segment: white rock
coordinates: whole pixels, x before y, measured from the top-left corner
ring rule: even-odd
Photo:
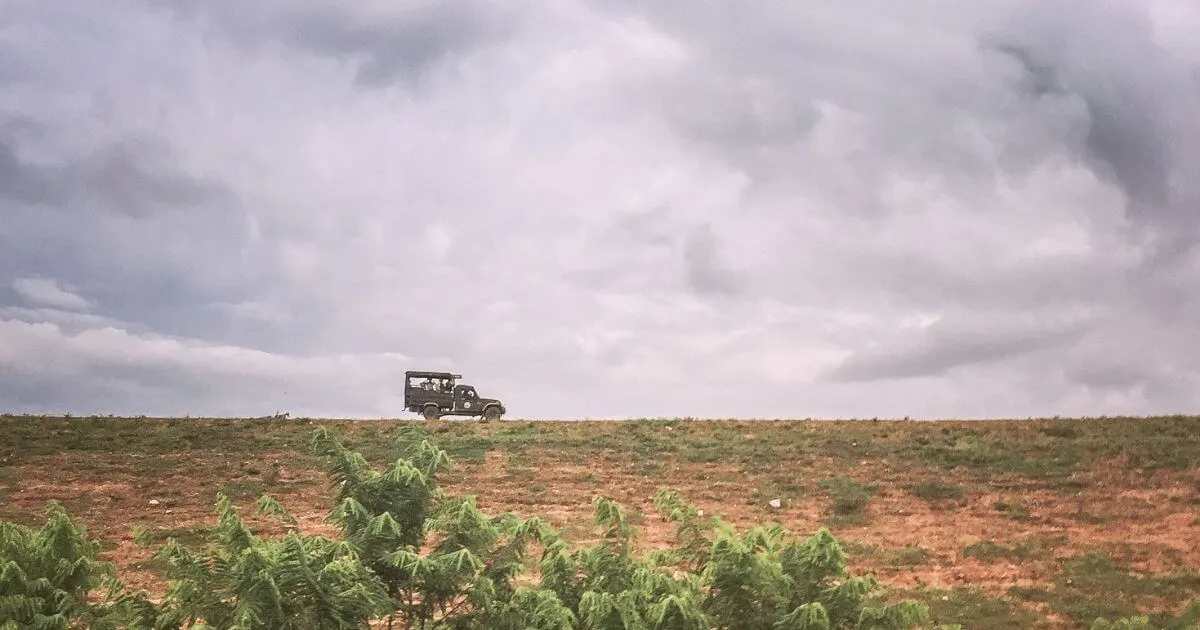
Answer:
[[[781,501],[778,499],[774,499],[769,502],[770,506],[774,508],[780,508],[781,506]]]
[[[160,501],[156,499],[152,499],[149,501],[149,505],[154,506],[160,505]]]

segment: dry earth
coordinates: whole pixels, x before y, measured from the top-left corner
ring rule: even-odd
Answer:
[[[1050,601],[1013,597],[1014,588],[1050,593],[1062,588],[1063,563],[1088,553],[1102,553],[1136,576],[1195,575],[1200,569],[1200,473],[1193,458],[1180,464],[1146,466],[1140,452],[1092,450],[1077,444],[1027,452],[1028,461],[1076,448],[1077,462],[1042,475],[1020,471],[1022,461],[948,466],[903,449],[923,434],[910,423],[852,429],[864,445],[861,459],[853,453],[859,442],[836,442],[833,455],[823,455],[820,439],[843,439],[837,427],[804,422],[802,432],[789,432],[786,423],[651,423],[632,434],[616,423],[472,423],[429,422],[432,435],[460,453],[443,486],[451,493],[475,494],[482,510],[541,516],[585,543],[591,535],[591,500],[602,494],[643,513],[641,546],[669,543],[674,527],[658,518],[651,504],[658,487],[676,488],[703,510],[743,527],[775,520],[799,537],[827,524],[848,549],[855,571],[875,573],[882,582],[900,589],[931,589],[936,594],[971,589],[1037,615],[1039,627],[1080,627]],[[218,489],[231,494],[249,521],[271,533],[279,526],[252,516],[250,506],[263,491],[275,496],[298,518],[304,531],[334,533],[322,520],[331,506],[331,491],[319,462],[301,449],[311,425],[297,422],[293,427],[271,426],[270,451],[195,439],[137,444],[138,440],[113,436],[111,445],[96,449],[58,433],[8,443],[0,473],[0,498],[7,498],[1,518],[36,523],[47,501],[59,501],[100,541],[127,585],[159,592],[164,583],[149,559],[152,551],[135,540],[135,530],[185,537],[214,522],[213,503]],[[834,477],[848,477],[876,489],[861,514],[838,517],[819,481]],[[337,429],[377,448],[382,460],[391,423],[340,423]],[[734,436],[757,449],[772,447],[774,456],[758,457],[756,449],[717,458],[703,450]],[[1033,429],[957,423],[1010,440]],[[1141,602],[1178,610],[1182,601],[1144,593]],[[952,489],[944,498],[918,496],[921,483]],[[263,427],[228,424],[226,440]],[[536,424],[523,441],[501,439]],[[779,445],[803,437],[807,446],[788,449]]]

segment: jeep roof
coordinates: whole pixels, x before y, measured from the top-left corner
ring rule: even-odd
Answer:
[[[449,379],[454,380],[462,378],[462,375],[448,372],[426,371],[406,371],[405,374],[407,379],[416,378],[422,378]]]

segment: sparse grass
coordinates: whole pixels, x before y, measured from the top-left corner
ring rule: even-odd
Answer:
[[[451,439],[447,439],[442,435],[435,438],[439,446],[451,457],[452,461],[464,463],[480,463],[485,461],[486,453],[495,447],[495,442],[489,438],[472,435],[456,435]]]
[[[677,456],[681,461],[759,463],[816,456],[845,461],[889,460],[897,464],[965,470],[981,474],[1012,473],[1037,476],[1062,476],[1101,460],[1124,456],[1135,469],[1192,469],[1200,459],[1200,416],[999,422],[769,421],[691,422],[675,420],[641,420],[613,423],[534,423],[509,420],[485,424],[459,420],[346,421],[322,420],[318,422],[346,432],[348,443],[356,447],[380,446],[376,453],[385,454],[393,430],[400,424],[424,425],[442,447],[469,459],[495,447],[511,453],[535,447],[541,452],[570,457],[604,454],[650,456]],[[141,452],[146,454],[214,450],[237,456],[302,447],[313,419],[179,419],[75,418],[12,416],[0,418],[0,457],[23,458],[71,450],[114,453]]]
[[[1170,618],[1168,611],[1173,611],[1200,594],[1200,575],[1193,570],[1164,575],[1140,575],[1115,562],[1106,555],[1089,552],[1078,556],[1065,559],[1051,588],[1015,587],[1009,590],[1011,595],[1026,601],[1046,604],[1054,612],[1065,615],[1086,626],[1101,618],[1112,620],[1137,615],[1148,615],[1156,628],[1164,626]]]
[[[864,561],[875,567],[886,569],[910,569],[915,567],[932,563],[935,559],[933,553],[919,545],[908,545],[893,548],[867,543],[844,540],[841,544],[847,556],[857,561]]]
[[[1004,513],[1007,517],[1017,521],[1027,521],[1031,519],[1031,514],[1027,505],[1022,501],[1018,499],[1002,499],[993,503],[993,508],[998,512]]]
[[[847,477],[834,477],[820,481],[817,485],[825,490],[832,500],[834,514],[839,516],[860,515],[876,492],[876,486],[863,484]]]
[[[903,591],[895,595],[917,599],[927,604],[930,610],[930,627],[934,628],[958,626],[965,630],[1032,630],[1052,627],[1049,623],[1017,602],[1007,598],[991,596],[978,589],[958,588],[948,589],[920,588]]]
[[[251,479],[246,479],[222,485],[217,491],[222,492],[232,498],[241,499],[256,499],[268,491],[268,485],[261,480]]]
[[[20,487],[21,481],[19,473],[16,468],[5,463],[0,463],[0,504],[6,504],[10,495]]]
[[[149,528],[142,526],[135,526],[133,533],[135,542],[139,545],[149,547],[158,546],[172,539],[184,546],[195,548],[203,545],[213,530],[213,525],[198,525],[196,526],[172,527],[159,527]]]
[[[963,550],[964,557],[972,557],[985,562],[996,562],[1002,560],[1019,563],[1026,561],[1033,557],[1040,557],[1065,544],[1067,540],[1065,536],[1048,536],[1032,535],[1013,545],[1000,544],[993,541],[983,541],[965,546]]]
[[[905,546],[900,548],[883,550],[875,553],[875,558],[880,566],[892,568],[900,567],[909,568],[930,563],[932,556],[931,551],[919,546]]]
[[[914,485],[911,489],[913,495],[931,502],[935,502],[950,499],[959,499],[963,497],[964,493],[963,487],[959,485],[936,481],[928,481]]]

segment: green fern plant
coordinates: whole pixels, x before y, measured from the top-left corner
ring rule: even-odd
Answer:
[[[212,531],[209,547],[203,553],[195,553],[171,540],[155,554],[167,562],[166,577],[172,581],[161,604],[154,605],[142,600],[136,627],[170,630],[182,628],[209,628],[287,630],[315,629],[328,630],[367,628],[370,620],[388,612],[387,598],[382,584],[360,561],[355,549],[344,541],[292,531],[278,538],[258,538],[240,517],[229,499],[222,493],[217,502],[218,525]],[[295,520],[274,500],[266,496],[258,502],[258,513],[274,515],[291,523]]]
[[[33,628],[66,629],[73,623],[83,623],[92,628],[118,628],[115,616],[118,612],[120,584],[115,578],[112,565],[99,560],[99,543],[87,538],[85,529],[71,520],[63,507],[56,502],[49,502],[46,511],[47,521],[37,530],[19,524],[0,522],[0,629]],[[90,601],[93,595],[100,595],[99,601]]]
[[[782,527],[776,524],[754,527],[740,534],[716,517],[702,523],[696,516],[699,512],[670,490],[662,490],[656,498],[656,505],[666,508],[665,517],[678,522],[677,537],[682,558],[699,563],[698,572],[704,593],[701,608],[712,626],[724,628],[779,628],[823,630],[846,628],[896,630],[914,627],[928,617],[928,607],[913,600],[883,606],[871,604],[870,599],[881,590],[872,576],[851,576],[842,547],[828,529],[822,528],[803,540],[790,540]]]
[[[361,454],[349,450],[323,427],[315,429],[311,441],[313,451],[327,460],[330,474],[337,490],[336,503],[327,520],[339,526],[346,541],[382,583],[393,607],[388,616],[389,628],[398,623],[405,627],[425,627],[436,622],[445,627],[470,627],[488,620],[522,619],[559,619],[558,613],[548,614],[542,596],[519,591],[512,582],[523,569],[522,562],[527,544],[542,541],[549,531],[540,519],[523,520],[507,514],[491,518],[478,509],[473,496],[449,497],[437,486],[438,474],[451,469],[448,455],[431,443],[421,430],[407,426],[399,432],[395,444],[399,456],[383,472],[373,470]]]

